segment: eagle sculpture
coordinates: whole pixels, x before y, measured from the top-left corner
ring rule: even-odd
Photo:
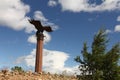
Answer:
[[[52,30],[50,26],[44,26],[44,28],[39,20],[37,20],[31,19],[33,20],[28,20],[30,23],[34,25],[37,30],[37,33],[43,33],[44,30],[48,32],[52,32]]]

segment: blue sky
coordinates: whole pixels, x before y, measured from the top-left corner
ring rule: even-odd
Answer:
[[[33,25],[29,24],[28,19],[34,19],[42,21],[43,26],[44,25],[50,25],[54,30],[54,32],[50,33],[44,32],[45,36],[44,48],[43,55],[44,53],[43,66],[43,70],[55,73],[57,72],[61,72],[65,70],[69,71],[74,73],[75,70],[78,65],[74,60],[74,56],[75,57],[81,53],[83,42],[87,41],[89,48],[91,48],[91,42],[92,44],[94,34],[101,28],[105,28],[109,38],[110,38],[110,41],[107,48],[111,48],[114,43],[120,42],[120,36],[119,38],[120,32],[120,0],[67,0],[36,0],[38,1],[30,0],[0,0],[0,68],[7,67],[12,67],[16,65],[21,66],[26,69],[33,69],[34,71],[35,52],[36,44],[35,32],[36,32]]]

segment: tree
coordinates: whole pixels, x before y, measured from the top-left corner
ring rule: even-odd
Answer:
[[[25,71],[21,68],[23,67],[15,66],[14,67],[10,69],[13,71],[18,71],[20,73]]]
[[[76,62],[80,63],[79,69],[81,72],[81,79],[84,80],[120,80],[120,74],[119,76],[120,70],[120,65],[119,67],[118,63],[120,56],[120,44],[118,43],[116,44],[109,50],[106,49],[107,45],[107,44],[109,41],[107,38],[107,33],[106,35],[105,30],[101,30],[96,34],[95,34],[92,44],[91,48],[92,48],[90,52],[88,52],[88,49],[86,41],[83,46],[83,48],[81,52],[82,53],[82,57],[78,56],[75,59]]]

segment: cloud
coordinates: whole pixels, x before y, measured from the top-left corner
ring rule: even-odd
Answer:
[[[25,56],[21,56],[23,57],[20,57],[13,63],[17,64],[21,64],[19,63],[24,62]]]
[[[98,3],[94,1],[94,3],[90,3],[90,0],[58,0],[57,4],[58,2],[61,6],[63,11],[67,11],[78,12],[85,11],[83,12],[87,12],[102,11],[109,11],[116,10],[120,10],[120,0],[101,0],[102,2],[102,3],[98,5],[99,4],[95,4]]]
[[[54,0],[49,0],[48,2],[48,6],[49,6],[53,7],[57,5],[57,2]]]
[[[112,33],[112,31],[108,29],[104,32],[107,33],[105,34]]]
[[[26,16],[27,14],[27,12],[28,14],[30,10],[30,6],[26,4],[25,4],[20,0],[2,0],[4,1],[0,1],[0,25],[3,26],[8,27],[15,30],[19,31],[20,30],[25,30],[25,32],[30,33],[33,31],[35,32],[36,30],[34,26],[28,22],[29,21],[27,20],[31,18]],[[49,22],[47,18],[45,17],[41,11],[35,11],[33,17],[36,19],[41,21],[43,25],[48,25],[52,26],[52,27],[54,30],[58,29],[58,26],[53,23]],[[50,41],[51,40],[51,36],[46,32],[44,32],[45,36],[44,44],[45,43],[46,43]],[[30,37],[29,35],[28,42],[35,43],[36,43],[35,36],[31,35]]]
[[[53,51],[47,50],[45,49],[43,54],[44,54],[45,57],[43,57],[43,63],[44,69],[45,69],[49,72],[55,73],[59,72],[63,69],[65,65],[65,61],[69,58],[69,55],[66,53],[58,51]]]
[[[15,30],[25,30],[25,32],[30,33],[33,31],[35,31],[35,29],[33,25],[28,22],[28,19],[30,19],[30,17],[27,17],[27,13],[31,12],[30,11],[30,6],[26,4],[23,3],[22,0],[2,0],[4,1],[0,1],[0,25],[3,26],[8,27]],[[53,24],[49,26],[52,26],[54,28],[55,26],[55,29],[58,29],[58,26],[53,23],[51,23],[47,20],[49,19],[46,19],[41,11],[35,11],[34,14],[34,18],[37,19],[41,20],[44,25],[45,22],[45,25],[51,24]]]
[[[120,32],[120,25],[116,25],[115,28],[115,32]]]
[[[41,11],[35,11],[34,14],[34,18],[43,22],[45,22],[49,20],[47,19],[46,19]]]
[[[70,56],[68,55],[69,54],[64,52],[51,50],[44,49],[43,52],[43,70],[47,72],[56,73],[63,73],[61,72],[66,71],[68,73],[69,72],[74,73],[77,68],[76,66],[74,67],[66,67],[65,64],[66,60],[67,61]],[[20,63],[24,62],[28,67],[34,67],[35,65],[35,61],[36,49],[32,49],[34,50],[28,55],[20,57],[16,60],[16,63]]]
[[[44,38],[44,44],[45,44],[51,41],[51,37],[50,34],[49,34],[46,32],[43,33],[45,37]],[[32,35],[28,37],[28,42],[35,44],[37,43],[36,36],[37,35]]]
[[[118,25],[120,24],[116,25],[114,31],[116,32],[120,32],[120,25]],[[117,19],[118,22],[120,22],[120,16],[118,16]]]
[[[37,35],[32,35],[28,37],[28,42],[33,43],[37,43],[36,36]]]
[[[34,19],[36,20],[40,20],[43,26],[48,26],[48,25],[52,27],[52,30],[57,30],[58,28],[58,26],[53,23],[49,22],[49,20],[45,17],[41,11],[35,11],[34,14]],[[49,41],[50,43],[51,38],[50,34],[48,32],[44,31],[43,33],[45,37],[44,38],[44,44],[48,43]],[[37,35],[32,35],[28,37],[28,42],[36,44],[34,43],[37,43],[36,36]]]
[[[117,21],[120,21],[120,16],[118,16],[117,19]]]
[[[48,26],[48,25],[52,27],[53,30],[57,30],[59,28],[58,25],[55,24],[51,22],[45,17],[41,11],[35,11],[34,14],[34,19],[36,20],[40,20],[43,26]]]
[[[29,33],[35,29],[32,28],[32,24],[31,26],[28,21],[29,17],[26,16],[26,15],[30,10],[30,6],[25,4],[20,0],[4,0],[0,1],[0,25],[5,26],[11,28],[15,30],[20,30],[25,29],[25,31]]]

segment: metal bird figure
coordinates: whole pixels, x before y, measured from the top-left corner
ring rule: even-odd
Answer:
[[[33,20],[28,20],[30,23],[34,25],[37,30],[37,33],[43,33],[44,30],[48,32],[52,32],[52,30],[50,26],[45,26],[43,27],[40,21],[32,19]]]

